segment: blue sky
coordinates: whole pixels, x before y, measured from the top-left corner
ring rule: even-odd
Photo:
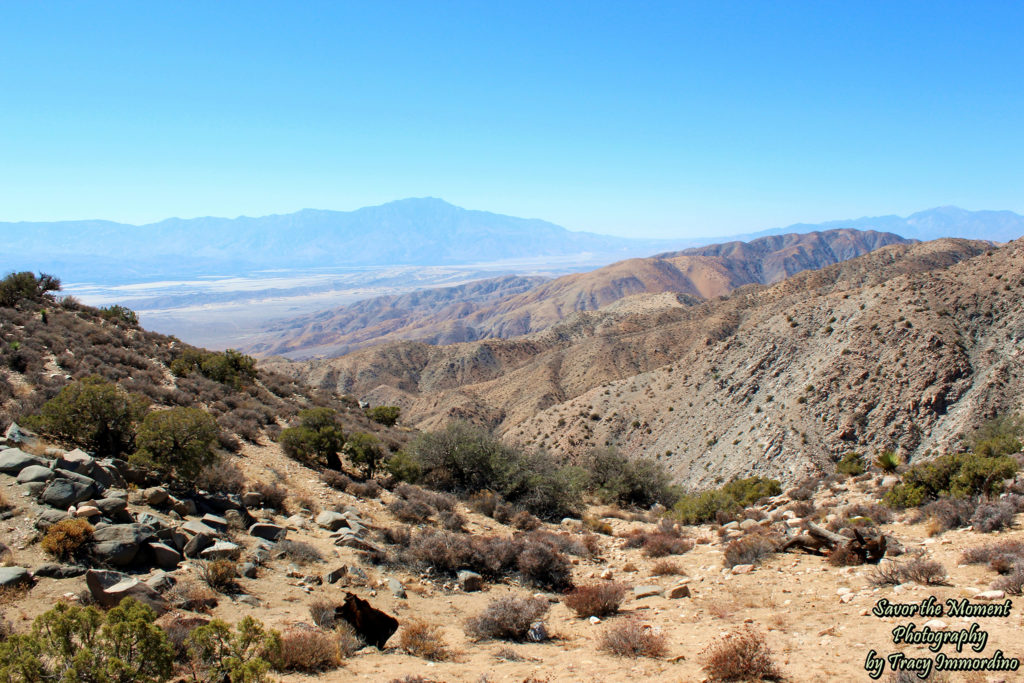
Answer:
[[[550,220],[571,229],[654,237],[730,234],[790,224],[919,210],[942,204],[1024,211],[1024,82],[1024,4],[992,2],[472,2],[12,2],[0,3],[0,220],[109,219],[140,223],[172,216],[280,214],[308,207],[346,210],[412,196],[436,196],[466,207]]]

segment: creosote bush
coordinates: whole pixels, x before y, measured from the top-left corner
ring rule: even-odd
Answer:
[[[774,660],[773,655],[765,640],[764,636],[749,626],[741,630],[730,633],[712,644],[701,653],[703,669],[713,681],[783,680],[782,674]]]
[[[734,519],[742,509],[755,503],[762,498],[779,494],[782,489],[778,481],[755,476],[730,482],[719,488],[681,497],[673,509],[674,516],[685,524],[694,525],[714,521],[724,522]]]
[[[198,568],[199,576],[207,586],[218,592],[225,593],[235,589],[235,580],[238,575],[237,565],[234,561],[227,559],[218,559],[199,563]]]
[[[617,613],[626,594],[626,585],[614,582],[606,581],[576,587],[563,598],[562,602],[576,613],[579,618],[587,618],[592,616],[603,617]]]
[[[75,518],[61,520],[50,526],[47,530],[40,544],[43,550],[57,559],[63,561],[78,559],[84,556],[92,539],[94,529],[92,525],[84,519]]]
[[[742,564],[753,564],[770,555],[777,552],[783,540],[776,534],[761,532],[752,532],[730,542],[726,547],[724,554],[725,566],[731,567]]]
[[[262,623],[248,615],[235,625],[234,629],[226,622],[216,619],[205,625],[196,628],[186,637],[185,646],[188,653],[187,671],[194,681],[237,681],[247,683],[260,683],[265,682],[273,661],[280,661],[281,637],[277,631],[265,629]]]
[[[281,634],[279,648],[273,662],[274,667],[281,671],[293,671],[311,673],[337,668],[341,663],[341,654],[335,634],[321,629],[297,626],[286,630]]]
[[[214,463],[218,459],[213,445],[217,442],[220,431],[214,418],[204,411],[193,407],[176,407],[149,413],[142,421],[136,439],[138,449],[132,458],[163,472],[172,474],[184,480],[194,481],[200,472]]]
[[[475,641],[494,639],[517,641],[525,641],[532,623],[540,619],[549,609],[548,601],[538,598],[520,598],[512,596],[505,596],[491,601],[483,612],[467,621],[465,629],[468,636]]]
[[[636,658],[641,656],[655,658],[664,657],[667,651],[665,636],[635,618],[630,618],[620,623],[611,625],[603,632],[599,644],[599,648],[616,656]]]
[[[902,474],[901,483],[895,486],[885,495],[884,502],[891,507],[900,508],[915,507],[944,496],[962,499],[978,496],[996,497],[1002,490],[1003,481],[1013,477],[1019,467],[1017,461],[1007,455],[995,455],[989,456],[972,453],[961,453],[942,456],[910,467]]]

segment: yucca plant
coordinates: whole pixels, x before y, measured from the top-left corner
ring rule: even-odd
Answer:
[[[895,452],[888,450],[882,452],[875,458],[874,463],[878,468],[885,472],[895,472],[902,463],[901,459]]]

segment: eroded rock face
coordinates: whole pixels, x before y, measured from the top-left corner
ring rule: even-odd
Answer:
[[[131,564],[135,559],[142,545],[157,537],[154,528],[141,524],[115,524],[102,526],[96,529],[93,534],[92,554],[101,562],[115,566],[126,566]]]
[[[86,583],[94,600],[101,606],[105,608],[111,608],[117,606],[125,597],[131,597],[151,607],[159,616],[168,611],[169,606],[165,599],[153,588],[133,578],[119,572],[102,570],[88,570],[86,574]]]

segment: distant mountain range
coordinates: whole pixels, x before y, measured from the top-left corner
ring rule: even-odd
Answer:
[[[402,340],[417,340],[439,345],[490,338],[508,338],[545,330],[573,313],[596,310],[631,296],[672,293],[694,302],[722,296],[745,284],[770,284],[806,270],[819,269],[891,245],[911,242],[892,233],[843,229],[823,232],[763,237],[749,242],[736,242],[693,248],[646,258],[627,259],[589,272],[571,274],[551,280],[510,277],[489,279],[455,287],[427,289],[403,295],[371,298],[338,308],[276,322],[264,332],[249,339],[241,348],[256,355],[285,355],[292,358],[336,356],[371,345]]]
[[[289,214],[259,217],[174,219],[138,226],[98,220],[39,223],[0,223],[0,233],[5,247],[0,260],[0,270],[43,269],[65,278],[126,282],[165,277],[238,273],[256,270],[388,265],[447,265],[522,259],[570,259],[585,255],[590,263],[599,264],[733,239],[849,228],[895,233],[904,237],[925,240],[946,236],[1005,241],[1024,235],[1024,217],[1009,211],[968,211],[954,207],[935,208],[906,217],[888,216],[829,222],[817,225],[801,224],[730,238],[634,239],[571,231],[548,222],[464,209],[435,198],[413,198],[347,212],[308,209]]]

